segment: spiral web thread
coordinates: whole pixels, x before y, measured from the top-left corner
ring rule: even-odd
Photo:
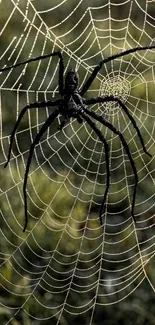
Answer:
[[[87,314],[87,323],[92,324],[98,308],[118,303],[131,295],[146,279],[154,292],[155,284],[149,273],[154,261],[154,173],[155,160],[147,157],[141,147],[136,132],[128,118],[117,104],[111,102],[90,107],[103,116],[122,132],[129,146],[138,171],[139,182],[135,208],[136,225],[132,219],[130,213],[134,181],[134,175],[127,155],[118,137],[98,123],[98,128],[102,131],[110,146],[110,161],[111,181],[103,227],[100,226],[98,215],[106,184],[106,170],[104,149],[102,144],[86,123],[80,125],[74,119],[59,132],[57,128],[60,118],[49,129],[36,148],[31,166],[27,190],[28,195],[29,223],[26,233],[22,233],[24,221],[23,196],[22,187],[25,167],[31,143],[39,129],[51,111],[51,108],[30,110],[26,115],[16,135],[10,163],[4,174],[3,166],[6,161],[9,143],[8,123],[11,131],[22,107],[31,102],[58,97],[58,58],[51,58],[5,72],[0,75],[1,89],[1,192],[1,288],[16,299],[17,304],[10,307],[6,300],[0,302],[2,307],[6,310],[8,325],[14,319],[18,319],[21,312],[42,324],[52,319],[53,324],[61,324],[69,315],[73,317]],[[105,57],[132,47],[155,44],[153,37],[155,18],[149,13],[154,1],[109,1],[90,1],[89,6],[87,1],[47,1],[21,1],[5,0],[0,2],[1,28],[0,35],[3,48],[1,54],[1,67],[61,49],[64,57],[66,70],[70,67],[76,67],[80,77],[80,85],[83,85],[97,63]],[[145,51],[117,59],[109,63],[102,68],[93,84],[87,93],[88,97],[111,95],[118,96],[125,104],[136,121],[143,136],[147,150],[153,155],[155,119],[154,77],[155,51]],[[46,239],[51,244],[46,248]],[[36,312],[30,307],[36,305]],[[135,13],[141,17],[137,21]]]

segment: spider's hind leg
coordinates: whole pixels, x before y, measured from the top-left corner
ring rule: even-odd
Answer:
[[[109,154],[109,146],[101,131],[100,131],[96,125],[87,114],[84,113],[86,112],[81,111],[81,114],[83,118],[89,125],[94,131],[102,143],[103,143],[105,151],[105,155],[106,171],[106,186],[104,195],[102,201],[99,213],[99,217],[100,223],[102,226],[103,224],[102,216],[104,215],[106,207],[106,202],[109,189],[110,185],[110,171]]]
[[[110,122],[106,120],[101,116],[90,110],[86,108],[85,107],[85,112],[91,117],[100,122],[101,122],[101,124],[105,126],[115,134],[118,135],[127,154],[130,161],[133,172],[135,178],[135,182],[133,192],[133,198],[131,208],[131,215],[135,223],[136,223],[136,219],[134,214],[134,210],[136,197],[138,182],[138,175],[135,163],[132,157],[132,155],[130,151],[130,149],[123,135],[119,130],[115,128],[115,126],[110,123]]]
[[[24,204],[25,218],[25,222],[23,230],[24,233],[27,227],[28,221],[27,203],[27,184],[29,172],[30,167],[33,154],[36,146],[39,142],[41,138],[43,135],[54,121],[59,114],[59,107],[58,109],[56,108],[49,116],[40,129],[31,145],[28,157],[25,171],[23,187]]]

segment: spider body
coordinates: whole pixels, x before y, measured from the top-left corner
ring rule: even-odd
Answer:
[[[103,134],[96,125],[94,121],[99,121],[104,126],[110,129],[114,134],[118,135],[127,154],[132,168],[135,180],[133,191],[133,198],[131,208],[131,215],[135,223],[134,210],[138,180],[137,170],[128,145],[122,133],[112,124],[103,117],[99,115],[94,111],[89,109],[89,106],[97,103],[116,102],[120,108],[126,114],[136,131],[144,153],[151,157],[151,154],[146,149],[143,138],[141,134],[138,126],[124,103],[118,98],[113,96],[86,98],[83,97],[89,88],[104,64],[125,55],[139,51],[143,51],[149,49],[155,49],[155,46],[146,46],[144,47],[139,47],[127,50],[121,53],[116,54],[102,60],[93,70],[91,74],[80,90],[79,87],[79,78],[78,74],[74,69],[70,69],[64,78],[64,61],[61,52],[55,52],[42,56],[36,57],[20,63],[0,69],[0,72],[15,68],[21,65],[39,60],[48,58],[52,56],[57,56],[59,59],[59,78],[58,82],[60,99],[39,102],[31,103],[22,109],[15,124],[11,134],[7,161],[4,167],[6,167],[10,160],[12,146],[15,134],[19,124],[26,111],[34,108],[53,107],[54,109],[47,119],[43,124],[31,145],[25,171],[23,187],[25,219],[25,223],[23,231],[25,231],[28,223],[27,202],[27,183],[29,172],[31,162],[35,147],[38,143],[43,135],[58,116],[58,115],[62,116],[62,120],[58,128],[60,131],[65,126],[66,122],[73,118],[77,119],[78,123],[87,122],[96,134],[101,142],[103,143],[105,152],[106,172],[106,184],[105,191],[101,205],[99,215],[99,219],[102,226],[102,217],[105,211],[106,200],[110,184],[110,175],[109,152],[109,146]]]
[[[76,93],[73,92],[72,94],[66,95],[62,98],[60,105],[59,107],[58,105],[59,111],[59,113],[62,117],[63,118],[61,123],[58,127],[59,130],[61,130],[70,119],[71,118],[76,118],[79,123],[82,123],[83,121],[82,117],[80,115],[83,108],[83,103],[81,103],[79,104],[80,97],[81,96]]]
[[[63,119],[61,123],[58,127],[59,130],[62,130],[66,123],[71,118],[77,118],[78,123],[82,123],[83,121],[82,117],[80,116],[80,112],[83,108],[83,104],[82,97],[80,96],[78,87],[79,81],[79,76],[77,72],[72,68],[67,73],[65,77],[65,83],[64,81],[65,86],[61,93],[62,97],[58,106],[59,110],[59,114],[63,117]]]

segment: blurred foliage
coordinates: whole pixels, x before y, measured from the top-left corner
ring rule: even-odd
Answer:
[[[63,186],[59,191],[59,200],[54,201],[52,207],[53,214],[48,213],[49,203],[56,192],[61,183],[61,178],[55,179],[53,183],[39,171],[36,172],[30,176],[29,189],[29,200],[28,204],[30,213],[29,217],[28,228],[34,231],[28,234],[22,232],[24,221],[23,219],[22,184],[15,166],[11,166],[11,170],[15,185],[13,188],[9,170],[6,170],[5,175],[2,170],[0,172],[1,184],[4,193],[1,197],[0,203],[2,216],[7,210],[7,220],[1,219],[1,229],[3,236],[0,237],[1,254],[4,254],[6,262],[1,264],[1,279],[0,300],[1,306],[5,306],[6,302],[10,308],[0,307],[0,324],[4,324],[11,319],[14,314],[14,309],[23,304],[27,313],[20,310],[11,322],[11,324],[44,324],[39,318],[51,317],[51,310],[47,311],[43,306],[50,306],[54,304],[61,304],[65,298],[65,292],[59,295],[59,296],[49,292],[47,287],[47,292],[45,283],[48,283],[50,287],[54,285],[53,277],[60,281],[64,280],[69,287],[69,281],[68,276],[72,270],[76,260],[75,256],[78,254],[81,241],[82,232],[84,231],[85,219],[87,212],[87,206],[80,202],[76,205],[71,219],[66,218],[60,219],[57,215],[67,216],[73,204],[72,199],[64,189]],[[103,320],[108,324],[129,324],[133,323],[137,325],[142,324],[154,324],[155,320],[154,309],[154,304],[155,298],[151,288],[145,280],[135,291],[124,300],[119,302],[115,305],[104,306],[96,305],[93,324],[103,324]],[[85,235],[84,249],[92,254],[91,259],[89,257],[86,265],[86,259],[79,261],[77,267],[81,272],[87,267],[85,278],[76,277],[76,284],[86,289],[88,285],[92,285],[91,291],[88,291],[88,297],[83,303],[90,299],[90,295],[95,297],[95,291],[94,284],[98,279],[98,272],[89,277],[89,270],[94,266],[97,261],[97,253],[96,249],[99,245],[99,241],[102,241],[102,237],[97,240],[102,233],[96,214],[91,213],[90,218]],[[64,312],[59,324],[85,324],[89,324],[89,320],[91,316],[91,309],[87,314],[83,314],[75,316]],[[81,299],[82,292],[76,293],[73,290],[68,299],[68,304],[78,306]],[[51,266],[45,276],[42,285],[36,274],[39,269],[42,275],[45,265]],[[55,257],[50,264],[50,258],[59,242],[59,253],[63,255]],[[5,197],[5,190],[6,184],[9,185],[10,191],[8,199],[12,209],[8,208],[8,204]],[[52,323],[56,325],[58,319],[55,317],[46,321],[47,325]],[[35,190],[39,198],[39,207],[36,206],[37,199],[34,194],[33,183],[35,184]],[[150,277],[154,272],[153,264],[148,273]],[[127,233],[123,235],[127,238],[123,243],[128,249]],[[96,241],[88,240],[92,234],[91,229],[93,230],[93,235]],[[29,313],[38,319],[37,322],[30,317]],[[104,303],[108,303],[108,294],[105,298]],[[31,294],[36,284],[35,295]],[[68,232],[64,232],[64,227],[67,225]],[[36,246],[36,242],[35,237],[40,246]],[[18,188],[18,196],[16,191],[16,185]],[[27,294],[31,297],[27,301]],[[21,170],[23,173],[23,167],[21,163]],[[134,283],[130,289],[134,289]],[[16,211],[18,211],[18,215],[16,218]],[[57,263],[60,258],[61,263]],[[36,303],[36,298],[40,303]],[[41,210],[41,214],[37,211]]]

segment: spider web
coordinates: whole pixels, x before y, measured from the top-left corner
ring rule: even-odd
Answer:
[[[1,324],[14,324],[13,319],[24,325],[33,320],[37,324],[66,324],[70,324],[77,319],[87,319],[87,324],[95,324],[97,315],[105,308],[129,299],[145,280],[155,292],[155,283],[152,271],[154,267],[154,207],[155,197],[154,193],[155,163],[154,159],[155,115],[154,73],[155,65],[155,51],[143,51],[120,58],[105,65],[101,70],[87,93],[87,97],[114,95],[122,100],[137,123],[144,140],[147,150],[153,155],[151,159],[143,152],[137,134],[130,121],[118,105],[111,102],[103,105],[95,105],[90,108],[102,115],[120,130],[127,141],[137,168],[139,181],[135,207],[135,225],[130,213],[134,182],[134,177],[130,162],[118,137],[97,122],[98,128],[102,131],[110,146],[110,163],[111,181],[102,228],[99,222],[99,211],[106,185],[106,172],[105,155],[103,145],[86,123],[80,124],[72,119],[61,132],[57,129],[60,118],[49,128],[36,147],[31,166],[27,188],[29,220],[28,229],[23,234],[24,215],[22,186],[25,168],[30,146],[40,128],[51,112],[52,108],[40,109],[33,109],[26,114],[21,123],[15,138],[10,164],[4,172],[3,166],[7,158],[10,134],[22,107],[29,103],[58,97],[58,59],[54,57],[4,72],[0,75],[1,141],[1,180],[0,184],[1,228],[0,248],[1,268]],[[155,16],[152,15],[154,1],[127,0],[119,2],[115,0],[93,1],[72,1],[66,0],[58,1],[0,0],[1,29],[0,33],[1,47],[1,67],[23,61],[29,58],[61,50],[64,57],[66,70],[70,67],[75,67],[80,77],[80,86],[82,86],[97,63],[105,57],[129,48],[155,44],[154,35]]]

